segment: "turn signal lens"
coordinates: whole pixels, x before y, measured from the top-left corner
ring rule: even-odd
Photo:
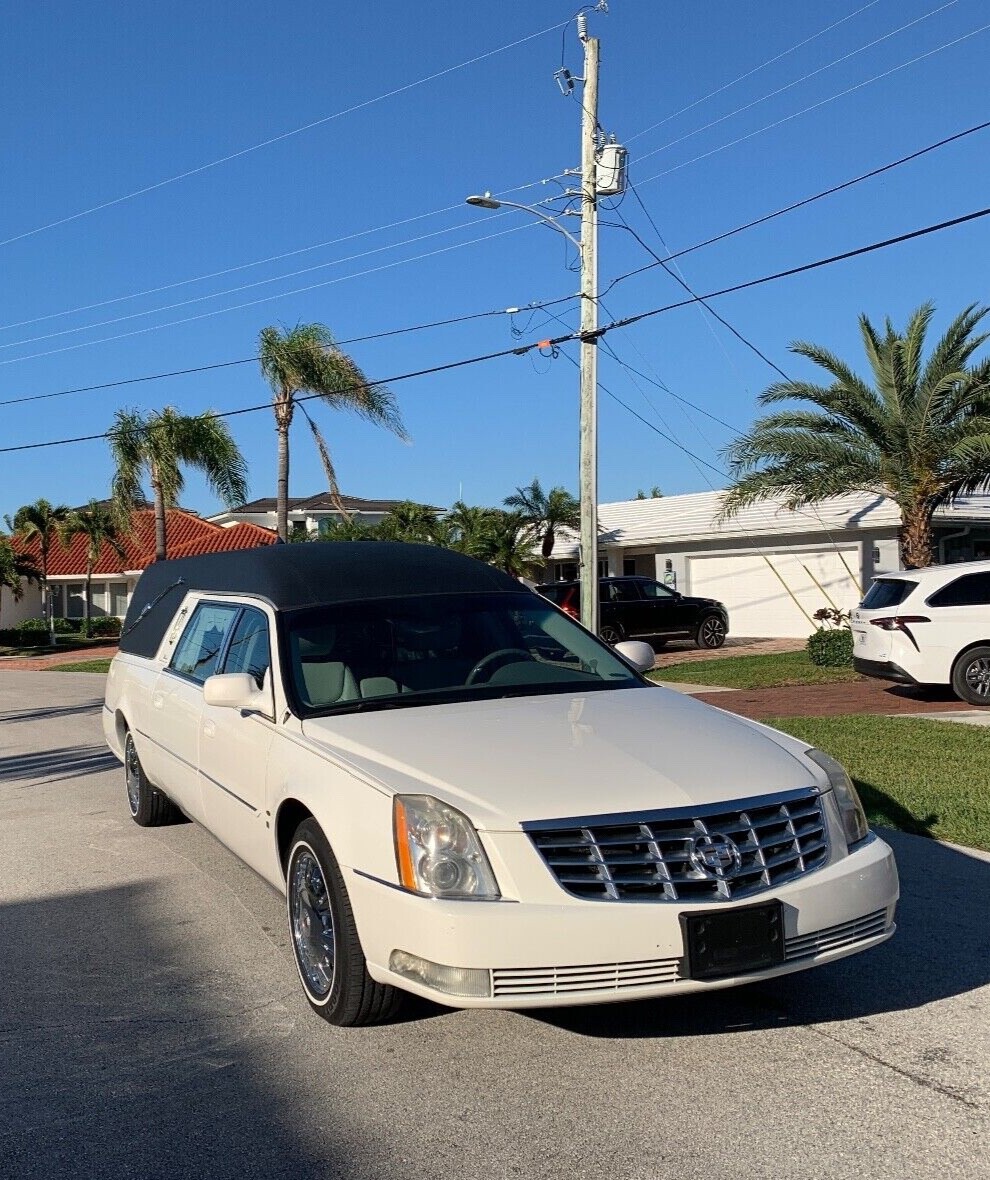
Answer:
[[[400,883],[407,890],[436,898],[493,900],[501,897],[493,873],[474,827],[461,812],[428,795],[397,795],[393,805],[393,822],[397,869]]]

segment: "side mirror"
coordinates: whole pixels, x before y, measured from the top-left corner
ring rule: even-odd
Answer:
[[[644,641],[632,640],[624,640],[614,645],[612,650],[638,671],[645,672],[653,668],[655,661],[655,653],[652,647]]]
[[[270,711],[270,703],[264,689],[259,689],[254,678],[246,673],[231,673],[211,676],[204,682],[204,700],[206,704],[217,707],[257,711],[266,713]]]

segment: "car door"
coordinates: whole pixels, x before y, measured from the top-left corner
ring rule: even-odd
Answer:
[[[946,682],[959,653],[969,646],[986,641],[990,627],[990,570],[966,574],[945,585],[928,597],[924,608],[920,607],[911,628],[914,643],[925,658],[924,673],[934,682]],[[915,613],[909,606],[896,613],[902,615]]]
[[[649,635],[665,635],[682,633],[690,630],[689,609],[683,604],[680,596],[658,582],[647,580],[637,583],[643,602],[642,615],[642,629],[638,634]]]
[[[205,826],[251,867],[260,872],[268,866],[271,838],[266,807],[268,759],[275,732],[275,717],[270,618],[261,607],[244,606],[236,620],[218,672],[251,674],[259,688],[265,688],[265,704],[258,712],[203,705],[199,757]]]
[[[148,735],[155,744],[162,778],[161,786],[175,803],[190,817],[203,821],[203,803],[199,772],[200,732],[204,705],[202,685],[216,670],[229,633],[241,609],[238,604],[199,601],[191,611],[188,621],[167,665],[160,673],[152,692],[151,731]]]

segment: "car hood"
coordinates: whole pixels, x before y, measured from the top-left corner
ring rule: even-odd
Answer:
[[[311,719],[303,722],[303,733],[356,773],[396,793],[429,793],[464,811],[479,828],[516,831],[524,821],[710,804],[817,785],[811,765],[800,756],[805,744],[710,707],[681,694],[660,687],[561,695],[533,696],[403,708]]]

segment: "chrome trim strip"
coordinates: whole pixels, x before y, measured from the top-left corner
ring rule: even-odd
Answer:
[[[409,897],[416,898],[429,902],[449,902],[484,903],[503,902],[511,904],[518,904],[518,899],[501,897],[495,898],[474,897],[454,898],[440,898],[408,890],[399,884],[385,880],[367,872],[352,867],[350,871],[355,875],[397,891]]]
[[[224,785],[199,769],[198,772],[203,779],[215,786],[249,809],[255,814],[259,814],[258,809]]]
[[[522,821],[520,827],[527,833],[567,828],[580,828],[660,822],[664,822],[675,819],[746,810],[759,807],[770,807],[802,799],[815,800],[827,792],[815,784],[808,787],[771,795],[726,800],[712,804],[642,811],[588,815],[547,820]]]
[[[260,814],[259,810],[227,787],[202,771],[199,767],[178,755],[175,751],[152,737],[144,731],[135,728],[135,732],[169,755],[177,761],[226,793],[250,810],[256,815]]]

